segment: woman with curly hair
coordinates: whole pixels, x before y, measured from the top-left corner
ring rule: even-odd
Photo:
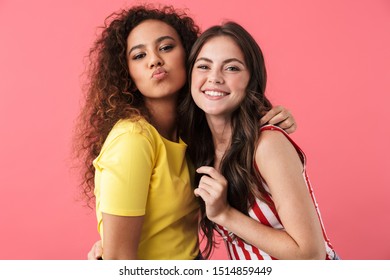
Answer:
[[[306,162],[304,153],[287,135],[282,129],[271,125],[261,126],[257,120],[272,106],[264,94],[267,74],[261,50],[251,35],[239,25],[233,22],[228,22],[220,26],[211,27],[202,34],[195,43],[189,57],[189,64],[191,96],[187,96],[183,102],[183,119],[187,124],[189,153],[197,170],[195,195],[201,198],[202,204],[201,228],[207,238],[206,257],[210,254],[214,244],[214,230],[218,231],[224,239],[231,259],[333,259],[337,258],[325,233],[311,187],[305,169]]]
[[[187,145],[183,142],[177,111],[178,105],[188,92],[185,62],[191,48],[199,33],[199,29],[186,14],[171,7],[155,8],[148,6],[138,6],[113,14],[107,18],[105,28],[90,51],[89,80],[86,90],[86,99],[77,132],[77,150],[86,168],[82,185],[85,196],[90,200],[95,199],[98,228],[104,247],[104,259],[195,259],[199,256],[198,233],[198,214],[199,206],[193,194],[191,183],[194,172],[186,156]],[[276,108],[265,118],[282,121],[282,125],[296,129],[293,119],[285,109]]]

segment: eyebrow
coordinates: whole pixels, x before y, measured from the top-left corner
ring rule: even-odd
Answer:
[[[223,61],[224,64],[232,62],[237,62],[243,65],[244,67],[245,65],[245,63],[240,60],[236,58],[230,58]],[[205,57],[201,57],[199,58],[194,62],[197,63],[199,61],[205,61],[211,63],[212,63],[214,62],[210,59]]]
[[[156,39],[155,42],[157,44],[165,40],[171,40],[175,41],[175,39],[171,36],[165,35],[167,36],[162,36]],[[134,46],[129,50],[128,55],[130,55],[130,53],[136,49],[140,49],[145,47],[145,44],[139,44]]]

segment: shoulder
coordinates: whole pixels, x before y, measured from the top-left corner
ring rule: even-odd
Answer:
[[[261,127],[257,149],[257,151],[259,151],[263,153],[266,152],[274,152],[282,148],[286,147],[290,147],[294,148],[292,144],[282,129],[272,126]]]
[[[118,149],[123,151],[136,146],[140,147],[145,145],[152,146],[155,141],[155,137],[152,126],[148,122],[143,119],[135,120],[122,119],[117,122],[113,127],[107,137],[102,148],[102,152],[109,150],[114,150]]]
[[[109,143],[116,140],[121,139],[125,140],[126,139],[137,138],[141,136],[151,141],[154,135],[153,131],[153,127],[147,121],[143,119],[135,120],[125,119],[121,119],[115,124],[107,137],[106,142]]]
[[[143,134],[150,134],[150,131],[152,127],[146,120],[142,119],[135,120],[127,119],[121,119],[115,124],[110,133],[111,134],[115,135],[119,135],[124,133]]]
[[[112,165],[114,163],[119,163],[124,166],[129,166],[129,162],[133,160],[138,160],[141,158],[154,158],[156,147],[156,142],[153,138],[150,127],[152,126],[145,121],[119,120],[114,126],[107,137],[99,154],[95,160],[95,164],[101,164],[104,162],[108,162]]]
[[[255,157],[256,162],[260,169],[265,169],[263,168],[268,167],[273,163],[278,166],[284,163],[284,164],[294,162],[301,164],[303,163],[302,159],[303,159],[301,151],[282,129],[272,126],[262,127],[260,134],[259,139],[257,146]]]

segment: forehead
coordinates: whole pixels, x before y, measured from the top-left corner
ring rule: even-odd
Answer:
[[[215,60],[221,59],[222,60],[233,58],[236,58],[244,61],[244,55],[240,48],[234,40],[230,36],[220,35],[222,36],[217,36],[210,39],[203,45],[197,57],[202,57],[204,56],[210,59]]]
[[[179,36],[175,29],[171,26],[163,21],[157,20],[145,20],[135,27],[129,34],[127,40],[128,45],[137,44],[146,44],[150,42],[154,42],[158,38],[165,36],[169,36],[175,39],[175,40],[179,40]]]

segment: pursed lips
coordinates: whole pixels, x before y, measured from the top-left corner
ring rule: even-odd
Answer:
[[[162,67],[160,67],[156,69],[152,74],[152,78],[157,79],[158,79],[158,80],[163,78],[167,75],[167,71]]]

